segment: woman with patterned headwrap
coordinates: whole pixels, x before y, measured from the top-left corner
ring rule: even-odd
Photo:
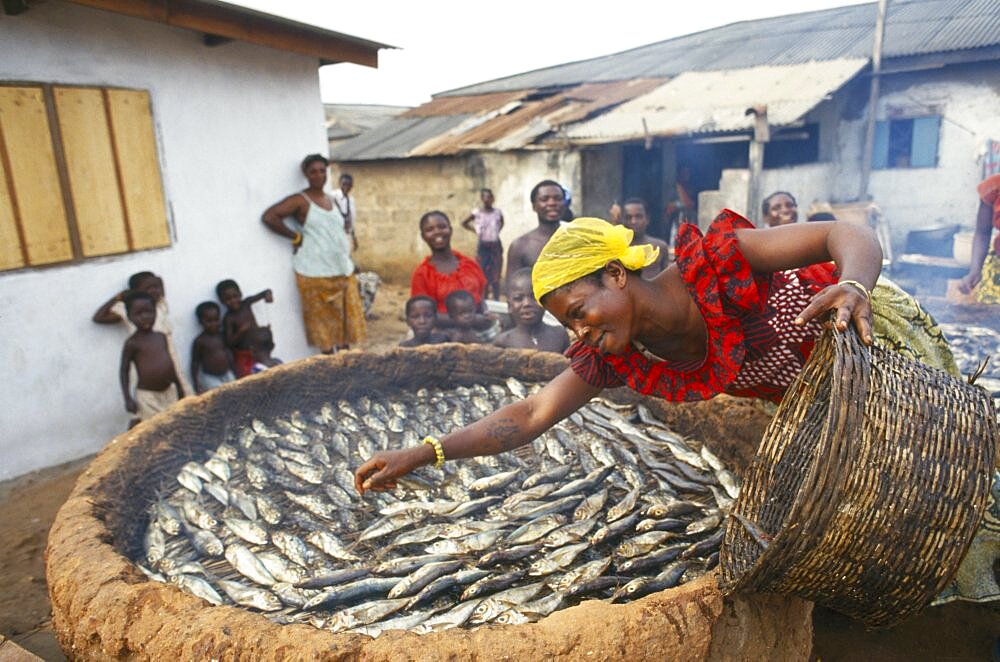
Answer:
[[[758,229],[740,215],[724,209],[703,235],[694,224],[681,225],[676,242],[676,262],[650,281],[639,277],[639,271],[657,259],[658,249],[648,245],[631,246],[632,231],[597,219],[578,219],[558,229],[545,246],[532,271],[535,298],[578,338],[567,352],[571,365],[541,390],[439,440],[429,437],[420,446],[377,454],[357,470],[356,483],[359,490],[393,488],[398,477],[429,463],[503,452],[527,443],[595,397],[603,388],[622,386],[671,401],[705,400],[721,393],[779,401],[809,356],[827,313],[833,313],[833,323],[842,331],[852,322],[866,345],[877,341],[930,365],[958,375],[956,364],[933,319],[904,291],[879,279],[882,252],[872,230],[849,223],[819,222]]]

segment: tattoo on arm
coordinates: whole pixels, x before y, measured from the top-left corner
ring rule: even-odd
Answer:
[[[490,425],[487,431],[490,441],[495,443],[490,443],[491,451],[495,453],[498,452],[508,451],[520,445],[518,438],[521,431],[519,425],[511,418],[503,418]]]

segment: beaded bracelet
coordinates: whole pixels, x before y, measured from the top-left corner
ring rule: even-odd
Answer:
[[[861,283],[855,280],[843,279],[838,282],[838,284],[844,284],[853,286],[858,289],[862,292],[869,303],[871,303],[871,294],[869,290]]]
[[[422,441],[423,444],[429,444],[433,447],[435,455],[435,468],[439,468],[445,463],[445,457],[442,445],[438,439],[432,436],[428,435]]]

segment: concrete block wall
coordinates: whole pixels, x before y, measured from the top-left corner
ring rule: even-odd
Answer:
[[[359,245],[354,258],[360,268],[373,270],[389,282],[408,284],[414,267],[430,253],[419,234],[419,217],[427,211],[437,209],[446,213],[454,225],[452,248],[470,257],[475,257],[476,235],[461,228],[460,223],[479,202],[479,190],[484,187],[491,188],[505,219],[501,239],[506,249],[514,239],[535,226],[537,221],[528,197],[531,188],[542,179],[553,179],[568,187],[577,195],[581,192],[580,158],[578,152],[526,152],[476,153],[461,156],[336,163],[331,165],[331,181],[345,171],[353,175],[358,212],[357,236]]]

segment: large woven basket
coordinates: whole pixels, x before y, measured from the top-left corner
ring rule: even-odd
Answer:
[[[733,510],[720,556],[724,591],[767,592],[799,595],[862,621],[870,627],[888,627],[921,610],[942,590],[954,574],[973,537],[985,510],[997,441],[997,421],[992,400],[984,390],[880,347],[865,348],[853,330],[843,333],[830,330],[821,337],[803,371],[789,389],[762,440]]]

